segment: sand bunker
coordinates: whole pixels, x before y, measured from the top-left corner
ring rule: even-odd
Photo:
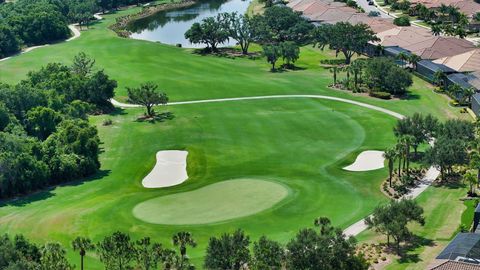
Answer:
[[[379,151],[369,150],[370,151],[365,151],[359,154],[356,159],[354,163],[348,166],[343,168],[344,170],[353,171],[368,171],[373,170],[380,169],[384,167],[384,159],[383,155],[384,153],[383,151]]]
[[[188,177],[186,167],[187,163],[186,159],[188,154],[188,151],[170,150],[156,152],[156,164],[150,173],[143,179],[142,184],[145,188],[157,188],[174,186],[183,183]]]

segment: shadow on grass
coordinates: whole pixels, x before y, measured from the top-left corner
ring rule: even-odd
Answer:
[[[162,112],[164,113],[159,113],[155,115],[152,117],[141,117],[136,119],[135,121],[138,122],[146,122],[154,124],[154,123],[159,122],[163,122],[167,120],[171,120],[175,118],[175,115],[171,112]]]
[[[109,115],[114,116],[118,116],[125,115],[127,114],[124,108],[115,107],[112,111],[109,112]]]
[[[0,207],[9,206],[22,207],[35,202],[44,200],[52,197],[56,195],[52,191],[59,187],[69,187],[78,186],[87,182],[99,180],[109,175],[111,171],[109,170],[99,170],[98,172],[91,176],[65,183],[60,184],[46,188],[42,190],[32,193],[32,194],[12,199],[2,200],[0,202]]]
[[[399,260],[397,261],[400,263],[417,263],[420,261],[419,254],[415,252],[414,252],[417,248],[422,247],[429,246],[431,247],[435,245],[433,241],[433,240],[420,236],[416,235],[412,235],[409,242],[408,242],[403,246],[401,248],[399,256],[400,256]]]

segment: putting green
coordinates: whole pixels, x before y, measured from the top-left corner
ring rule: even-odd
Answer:
[[[289,192],[287,188],[283,185],[268,181],[253,179],[237,179],[216,183],[193,191],[164,196],[148,200],[139,204],[134,207],[133,212],[134,216],[143,221],[156,224],[175,225],[202,224],[213,223],[251,215],[270,208],[285,198],[286,198]]]

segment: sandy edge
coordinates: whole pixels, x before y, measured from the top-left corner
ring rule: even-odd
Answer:
[[[343,168],[344,170],[358,172],[364,171],[368,171],[380,169],[384,167],[384,160],[385,160],[383,156],[384,152],[382,151],[372,150],[368,150],[360,153],[357,157],[354,163],[350,164],[350,165]]]
[[[173,150],[165,150],[157,152],[156,157],[156,163],[154,167],[146,177],[142,181],[142,185],[146,188],[158,188],[169,187],[181,184],[188,179],[187,168],[187,157],[188,153],[187,151]]]

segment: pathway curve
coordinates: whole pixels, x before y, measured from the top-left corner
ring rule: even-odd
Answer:
[[[0,59],[0,62],[5,61],[11,58],[22,54],[27,53],[33,50],[51,45],[52,44],[47,44],[43,45],[35,46],[24,48],[21,52],[11,56]],[[68,25],[68,27],[73,35],[69,38],[62,42],[68,42],[73,40],[76,39],[81,36],[81,33],[77,27],[75,27],[79,24],[72,24]],[[98,14],[94,14],[95,19],[100,20],[104,19],[97,13]]]
[[[251,100],[274,99],[305,98],[330,100],[342,102],[351,104],[385,113],[399,119],[403,119],[405,116],[396,112],[377,106],[361,102],[348,99],[323,95],[271,95],[267,96],[255,96],[232,98],[212,99],[174,102],[168,103],[167,106],[194,104],[206,103],[225,102],[234,101]],[[411,190],[408,194],[404,195],[404,198],[416,198],[432,184],[440,174],[439,170],[432,166],[430,167],[418,186]],[[344,231],[345,236],[355,236],[368,229],[365,223],[365,219],[362,219],[348,227]],[[141,105],[135,104],[122,103],[112,99],[110,100],[114,106],[126,108],[132,108],[141,107]]]

